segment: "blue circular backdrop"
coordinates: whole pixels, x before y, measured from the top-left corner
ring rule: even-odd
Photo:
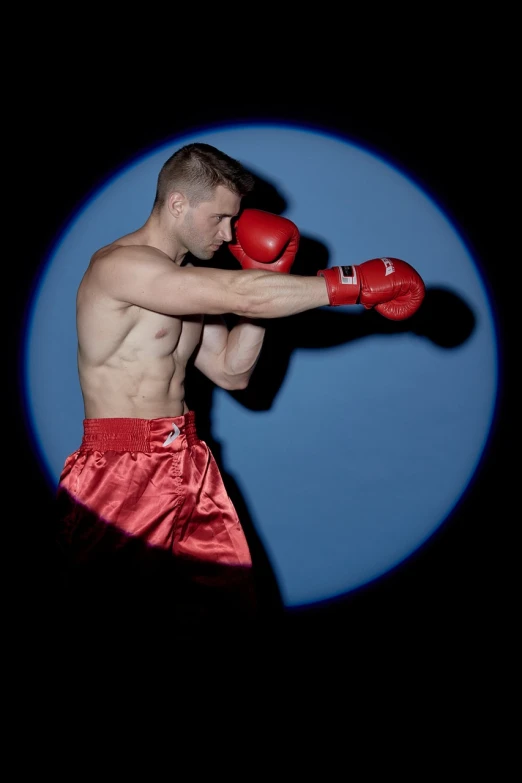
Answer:
[[[236,124],[190,132],[147,152],[113,175],[77,210],[50,253],[34,292],[26,329],[24,359],[27,414],[42,465],[52,485],[56,485],[65,457],[78,447],[82,433],[83,405],[76,368],[75,291],[94,250],[143,224],[150,212],[160,166],[180,145],[198,140],[212,144],[238,159],[273,185],[288,205],[283,214],[297,224],[302,236],[326,246],[329,266],[354,263],[385,255],[406,259],[419,271],[429,289],[446,290],[473,314],[474,327],[464,341],[450,348],[416,333],[374,334],[322,348],[295,348],[283,382],[269,410],[253,412],[224,390],[216,389],[212,409],[213,435],[222,445],[224,463],[241,490],[273,568],[285,606],[306,605],[345,594],[377,578],[404,561],[432,536],[469,488],[487,443],[494,416],[497,390],[497,345],[495,323],[479,267],[453,221],[413,178],[367,148],[322,129],[278,124]],[[336,312],[362,313],[358,308],[336,308]]]

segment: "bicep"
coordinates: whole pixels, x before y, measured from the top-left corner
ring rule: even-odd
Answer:
[[[99,284],[105,293],[118,300],[156,312],[179,316],[199,314],[215,315],[235,311],[241,307],[241,298],[236,285],[236,277],[242,272],[208,268],[182,267],[163,257],[157,258],[154,252],[135,252],[134,248],[125,248],[125,253],[113,254],[112,258],[103,260],[98,264],[97,275]]]

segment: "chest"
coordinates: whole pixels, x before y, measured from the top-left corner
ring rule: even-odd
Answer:
[[[142,344],[147,345],[151,354],[157,356],[165,356],[175,353],[179,360],[188,360],[194,351],[200,340],[203,326],[203,316],[192,316],[181,318],[156,314],[148,314],[137,326]],[[139,336],[135,333],[135,337]]]

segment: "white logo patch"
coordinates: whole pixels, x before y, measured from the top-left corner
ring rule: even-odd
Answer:
[[[358,283],[356,268],[353,266],[339,266],[340,274],[340,278],[341,284],[357,285]]]
[[[392,261],[388,258],[381,258],[381,259],[385,265],[386,268],[385,275],[386,276],[395,272],[395,269]]]
[[[178,428],[176,424],[173,424],[173,429],[171,433],[170,432],[163,444],[163,448],[169,445],[178,437],[180,433],[180,429]]]

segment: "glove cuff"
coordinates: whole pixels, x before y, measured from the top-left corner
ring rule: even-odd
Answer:
[[[338,266],[318,271],[317,275],[325,278],[330,304],[331,306],[350,305],[355,305],[358,301],[360,289],[360,283],[356,266]]]

